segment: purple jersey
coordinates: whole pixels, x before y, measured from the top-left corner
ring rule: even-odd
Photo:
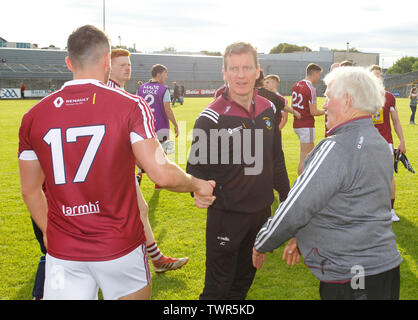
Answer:
[[[163,137],[169,135],[169,120],[166,114],[164,106],[163,98],[165,93],[168,88],[164,85],[160,83],[156,82],[148,82],[148,83],[141,85],[138,89],[137,95],[143,97],[146,101],[150,107],[154,115],[155,121],[155,130],[157,134],[160,141],[165,140]]]

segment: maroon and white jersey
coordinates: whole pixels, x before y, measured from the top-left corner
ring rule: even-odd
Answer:
[[[109,78],[109,80],[107,82],[107,86],[111,87],[112,88],[121,88],[119,84],[115,81]]]
[[[305,79],[298,82],[292,87],[292,107],[298,111],[301,115],[301,119],[294,118],[293,127],[296,128],[311,128],[315,127],[315,121],[313,117],[310,112],[309,104],[316,104],[317,100],[317,96],[316,89],[310,81]]]
[[[39,160],[45,175],[45,182],[48,193],[48,222],[47,227],[48,253],[58,259],[81,261],[102,261],[118,258],[130,252],[145,241],[145,237],[137,203],[136,189],[134,176],[135,162],[131,144],[147,139],[155,137],[152,113],[147,104],[140,98],[127,94],[121,90],[111,88],[96,80],[85,79],[66,82],[61,89],[44,98],[24,115],[19,132],[19,160]]]
[[[385,94],[385,103],[381,110],[377,114],[373,115],[373,122],[375,126],[384,139],[390,144],[393,144],[393,139],[391,131],[390,112],[396,109],[396,100],[394,96],[390,92],[386,91]]]
[[[288,100],[282,95],[278,92],[276,92],[276,93],[283,102],[285,107],[289,106],[288,105]]]

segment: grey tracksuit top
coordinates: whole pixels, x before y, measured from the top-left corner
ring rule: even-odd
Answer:
[[[304,171],[294,183],[286,201],[282,202],[273,217],[268,220],[256,236],[255,248],[260,252],[266,252],[277,248],[291,238],[296,237],[298,246],[306,264],[314,275],[321,281],[347,281],[354,277],[352,266],[362,266],[365,276],[378,274],[392,269],[400,265],[402,259],[396,245],[395,236],[392,230],[391,211],[391,182],[393,174],[393,161],[387,143],[374,127],[371,117],[362,117],[344,123],[338,126],[314,148],[305,161]]]

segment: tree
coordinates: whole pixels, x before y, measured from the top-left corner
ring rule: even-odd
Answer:
[[[412,66],[412,71],[418,71],[418,60],[416,61],[415,62]]]
[[[286,43],[281,43],[271,49],[269,53],[271,54],[286,53],[296,52],[305,51],[311,52],[312,51],[309,47],[305,46],[300,46],[292,44]]]
[[[389,74],[402,74],[414,71],[418,71],[418,58],[416,57],[410,57],[406,56],[399,59],[397,60],[393,66],[388,69],[386,73]]]

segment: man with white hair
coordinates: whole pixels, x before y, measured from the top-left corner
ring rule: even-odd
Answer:
[[[399,299],[400,279],[399,265],[402,261],[391,225],[391,211],[389,199],[391,191],[392,169],[392,156],[385,141],[375,129],[372,120],[372,115],[376,113],[384,102],[384,89],[382,83],[367,70],[359,67],[336,68],[323,79],[327,85],[325,109],[328,116],[328,136],[318,144],[306,159],[303,173],[298,178],[290,191],[286,201],[281,203],[274,216],[269,219],[258,234],[253,251],[253,262],[255,267],[259,269],[265,260],[265,253],[279,247],[289,239],[297,237],[293,247],[287,246],[283,258],[294,262],[298,260],[301,253],[307,266],[320,281],[320,295],[322,299]]]

